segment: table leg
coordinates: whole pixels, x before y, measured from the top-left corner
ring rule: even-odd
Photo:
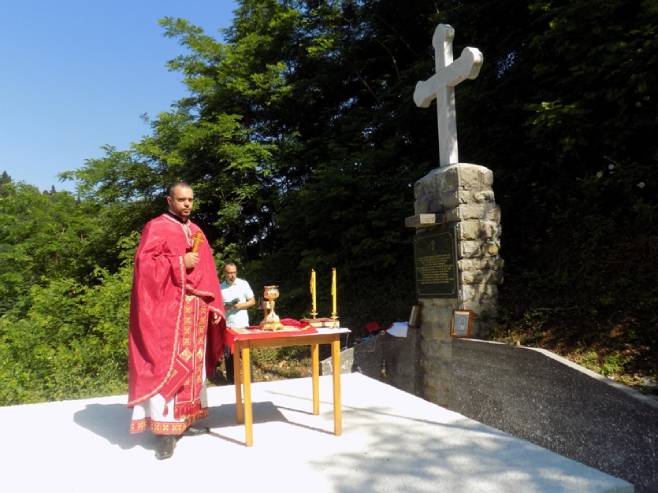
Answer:
[[[250,385],[251,381],[250,362],[250,347],[246,347],[242,349],[242,354],[241,358],[242,362],[242,367],[244,386],[244,412],[245,434],[245,438],[246,446],[249,447],[253,445],[253,431],[251,391]]]
[[[244,406],[242,398],[242,389],[241,366],[241,346],[236,342],[234,347],[233,364],[234,383],[236,400],[236,421],[241,424],[244,420]]]
[[[319,348],[319,344],[311,344],[312,366],[312,377],[313,399],[313,415],[319,415]]]
[[[336,340],[332,341],[331,346],[332,359],[333,381],[333,393],[334,415],[334,434],[338,436],[342,434],[341,398],[340,380],[341,376],[340,359],[340,340],[338,337]]]

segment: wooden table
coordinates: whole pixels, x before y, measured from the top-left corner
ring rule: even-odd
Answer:
[[[269,338],[259,338],[228,328],[228,336],[233,339],[234,347],[234,378],[236,398],[236,420],[240,423],[245,422],[245,442],[248,447],[253,445],[253,423],[251,393],[251,376],[250,355],[251,349],[270,347],[282,347],[302,345],[307,345],[311,346],[312,368],[313,415],[319,415],[319,344],[331,344],[333,384],[334,434],[341,435],[342,431],[340,376],[340,335],[350,333],[349,329],[343,328],[336,329],[318,328],[314,334],[296,334],[292,332],[281,332]],[[244,401],[243,398],[243,385],[244,387]]]

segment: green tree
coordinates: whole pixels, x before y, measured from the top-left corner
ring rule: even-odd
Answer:
[[[90,201],[78,201],[68,192],[40,193],[35,187],[8,182],[0,185],[0,301],[0,405],[94,395],[125,391],[127,325],[132,266],[132,253],[136,244],[136,237],[121,239],[111,250],[117,251],[109,263],[120,267],[112,270],[102,265],[110,256],[107,252],[106,215],[102,206]]]
[[[127,364],[127,326],[132,268],[127,262],[117,273],[111,274],[101,269],[95,270],[96,284],[90,287],[69,278],[52,279],[43,286],[34,285],[24,300],[29,310],[11,309],[0,317],[0,405],[56,400],[122,393],[126,392]]]
[[[17,303],[20,297],[34,285],[50,278],[70,277],[82,280],[91,272],[96,264],[96,258],[103,247],[98,241],[103,235],[102,227],[96,219],[97,207],[90,203],[78,203],[70,193],[62,192],[43,194],[35,187],[21,183],[6,182],[0,185],[0,234],[2,239],[0,243],[0,314]]]
[[[181,72],[191,94],[152,122],[153,133],[121,157],[125,165],[113,163],[109,156],[75,173],[91,199],[120,203],[145,221],[156,202],[169,180],[185,177],[196,187],[200,201],[197,220],[207,229],[220,255],[241,258],[254,285],[274,281],[284,285],[284,309],[300,314],[306,305],[307,269],[338,267],[344,317],[354,328],[375,315],[387,321],[403,317],[413,298],[410,233],[403,230],[402,219],[413,211],[413,183],[438,163],[434,113],[413,107],[411,95],[416,82],[433,73],[431,34],[438,21],[456,26],[455,53],[468,44],[482,49],[486,59],[479,78],[458,88],[458,106],[461,159],[494,169],[496,197],[503,209],[506,280],[502,301],[518,317],[535,305],[571,309],[581,304],[595,317],[627,317],[647,326],[656,303],[655,268],[640,260],[656,253],[656,142],[656,15],[655,2],[625,0],[437,2],[378,0],[340,2],[242,0],[222,43],[183,19],[163,19],[165,35],[178,39],[186,53],[171,61],[170,68]],[[108,196],[98,184],[122,184]],[[638,309],[627,307],[631,298]]]

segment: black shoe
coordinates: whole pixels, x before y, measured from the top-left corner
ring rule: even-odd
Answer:
[[[216,370],[212,376],[207,379],[216,386],[220,386],[227,385],[228,383],[225,378],[223,373],[220,371]]]
[[[190,426],[183,432],[183,436],[195,436],[209,433],[210,429],[206,427],[200,427]]]
[[[167,459],[172,457],[173,455],[177,440],[177,437],[172,435],[161,435],[158,439],[157,449],[155,455],[158,460],[162,460]]]

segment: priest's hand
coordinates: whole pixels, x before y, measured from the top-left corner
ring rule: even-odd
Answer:
[[[213,324],[217,324],[221,321],[222,315],[218,312],[214,312],[213,310],[212,315],[212,322]]]
[[[197,265],[199,261],[199,257],[198,253],[190,252],[189,252],[184,255],[183,261],[184,260],[185,267],[188,269],[192,269],[193,268]]]

